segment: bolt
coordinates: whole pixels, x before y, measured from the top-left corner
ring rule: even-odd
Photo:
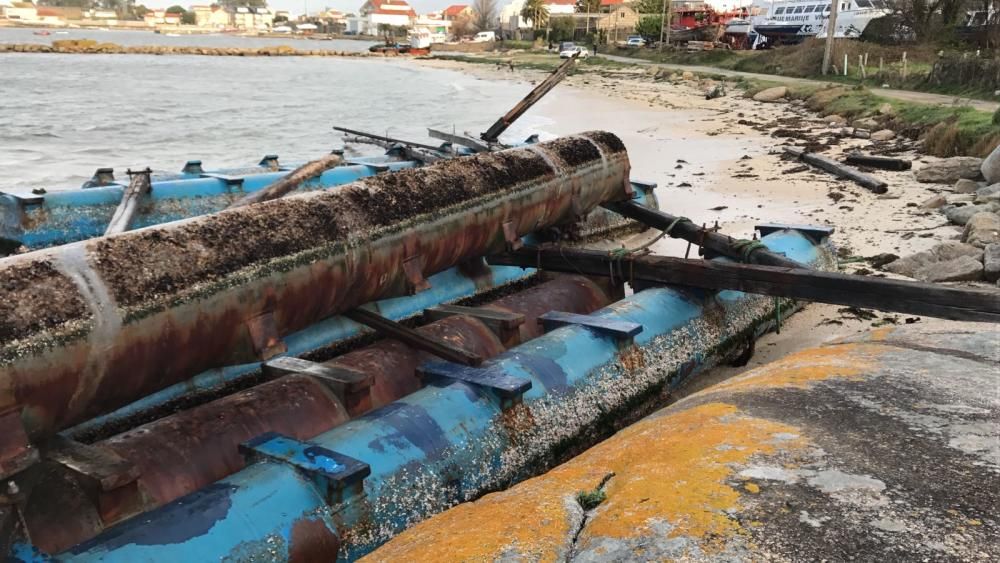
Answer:
[[[19,488],[13,480],[7,482],[7,493],[11,495],[15,495],[19,493]]]

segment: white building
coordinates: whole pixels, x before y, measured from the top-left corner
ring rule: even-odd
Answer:
[[[195,26],[216,29],[227,28],[232,25],[232,21],[231,14],[224,8],[216,4],[210,5],[192,5],[189,10],[195,14]]]
[[[353,33],[374,35],[378,35],[378,27],[382,24],[397,27],[404,27],[408,28],[412,26],[412,21],[417,18],[417,14],[405,0],[367,0],[364,5],[360,8],[358,17],[348,18],[348,31]]]
[[[513,0],[510,3],[502,7],[499,12],[500,27],[505,32],[511,32],[517,30],[530,30],[532,26],[529,20],[522,18],[520,14],[526,0]]]

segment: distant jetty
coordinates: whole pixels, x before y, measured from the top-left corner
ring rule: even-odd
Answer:
[[[284,45],[252,48],[240,47],[163,46],[157,45],[133,46],[124,46],[113,43],[85,39],[81,40],[55,40],[51,45],[39,44],[0,44],[0,52],[35,53],[95,54],[181,55],[228,56],[242,57],[267,56],[347,57],[396,56],[395,52],[374,54],[367,52],[353,52],[345,51],[297,49]]]

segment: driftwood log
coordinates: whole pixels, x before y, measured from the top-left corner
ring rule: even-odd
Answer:
[[[268,187],[248,195],[230,205],[229,209],[253,204],[280,198],[298,188],[305,182],[340,164],[343,159],[339,154],[330,154],[322,158],[311,161],[298,168]]]
[[[785,152],[804,162],[842,178],[848,179],[877,194],[887,193],[888,184],[843,164],[822,155],[806,152],[798,148],[786,147]]]
[[[151,170],[147,167],[145,170],[134,172],[129,169],[130,182],[123,194],[122,199],[115,211],[105,231],[105,236],[128,231],[143,197],[151,191]]]

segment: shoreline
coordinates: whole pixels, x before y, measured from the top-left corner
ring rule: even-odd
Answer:
[[[603,128],[613,131],[626,143],[633,166],[632,177],[656,182],[661,210],[712,226],[717,223],[721,231],[735,237],[750,238],[758,223],[815,224],[835,227],[834,242],[842,259],[842,272],[903,278],[874,271],[863,258],[889,252],[902,257],[959,237],[962,228],[947,224],[938,213],[919,210],[920,202],[949,190],[943,185],[917,183],[913,172],[941,159],[917,153],[916,143],[901,138],[885,143],[836,136],[843,126],[837,116],[822,117],[797,100],[768,104],[745,97],[733,82],[700,77],[690,72],[661,79],[647,69],[597,69],[571,75],[531,111],[542,113],[552,122],[546,129],[554,135]],[[950,321],[879,312],[871,314],[836,305],[809,304],[785,322],[781,333],[768,333],[758,340],[754,357],[744,367],[717,367],[676,396],[681,396],[794,352],[878,327],[915,322],[929,327],[947,325]],[[830,141],[828,156],[838,158],[849,151],[896,148],[894,155],[914,160],[914,171],[900,172],[873,170],[870,174],[889,183],[889,193],[882,196],[815,169],[791,173],[800,163],[786,161],[779,147],[799,139],[773,136],[781,129],[798,129],[804,138]],[[447,60],[419,60],[419,65],[461,71],[483,80],[510,80],[525,82],[525,94],[547,71],[497,69],[491,65]],[[667,237],[650,248],[657,254],[684,256],[688,243]],[[728,95],[707,101],[704,92],[721,84]],[[904,227],[924,231],[886,233]]]
[[[310,50],[298,49],[285,45],[262,47],[214,47],[145,45],[141,46],[125,46],[112,43],[100,43],[94,40],[68,40],[55,40],[51,45],[24,43],[0,43],[0,53],[70,54],[79,55],[143,55],[232,56],[241,57],[264,56],[309,57],[348,57],[359,58],[368,57],[393,58],[401,55],[389,52],[374,53],[366,51],[360,52],[314,49]]]

